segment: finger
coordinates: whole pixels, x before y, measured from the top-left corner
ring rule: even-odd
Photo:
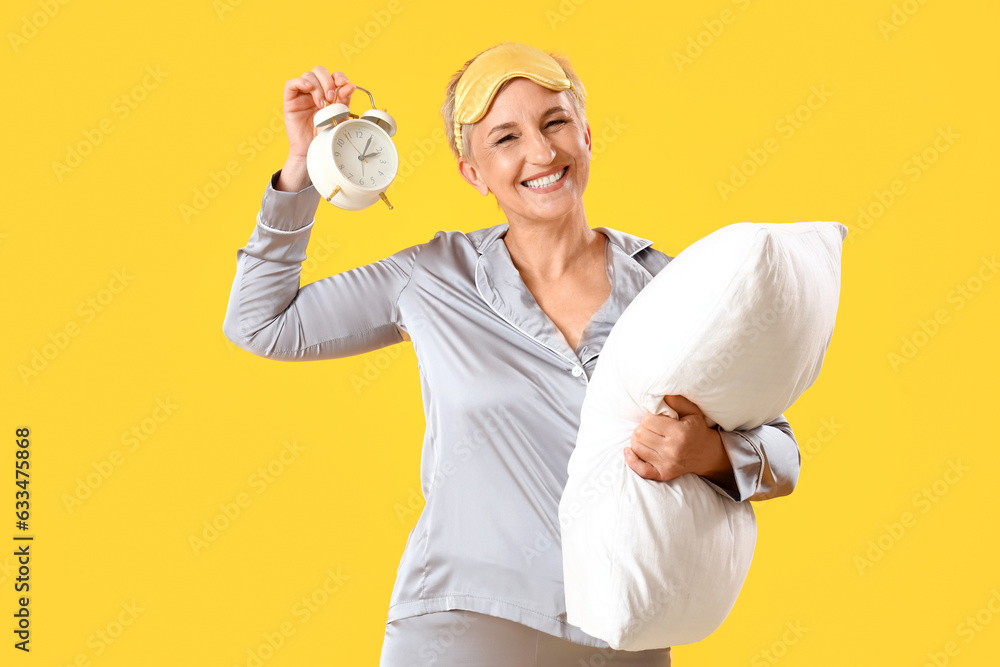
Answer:
[[[311,95],[313,90],[313,83],[303,75],[299,77],[287,80],[284,87],[284,101],[290,101],[301,95]]]
[[[342,71],[337,71],[332,74],[332,79],[336,87],[335,96],[330,98],[331,101],[339,101],[344,104],[349,105],[352,94],[357,87],[350,82],[347,76]]]
[[[644,450],[655,451],[656,447],[663,445],[665,439],[663,434],[639,424],[633,431],[630,441],[633,446],[639,447],[639,454],[644,453]],[[649,459],[648,455],[642,458]]]
[[[323,102],[328,100],[327,86],[332,86],[332,81],[325,84],[321,75],[316,73],[316,69],[322,69],[320,66],[311,71],[303,73],[303,77],[311,83],[310,93],[316,106],[320,108],[324,106]],[[325,75],[329,82],[329,74]]]
[[[626,447],[624,451],[624,456],[626,464],[641,477],[648,479],[659,480],[659,473],[655,467],[639,458],[631,448]]]
[[[672,426],[671,422],[677,421],[669,415],[646,412],[639,425],[661,436],[665,435]]]
[[[636,456],[643,461],[650,464],[660,471],[661,477],[676,468],[676,448],[671,441],[660,436],[647,431],[642,431],[638,433],[634,432],[629,443],[629,447]]]
[[[344,86],[340,88],[338,92],[340,100],[343,104],[349,105],[353,93],[356,89],[356,85],[349,83]]]
[[[678,414],[679,418],[691,415],[697,415],[702,416],[702,412],[698,406],[683,396],[677,395],[668,395],[664,397],[664,402]]]
[[[319,92],[321,101],[325,101],[332,104],[335,100],[337,84],[335,82],[334,77],[324,66],[320,65],[315,67],[311,70],[311,74],[315,76],[320,88]]]

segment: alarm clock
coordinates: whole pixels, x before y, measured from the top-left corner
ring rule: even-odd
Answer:
[[[372,94],[363,88],[355,87],[369,95],[373,109],[364,112],[360,117],[351,113],[347,105],[340,103],[326,105],[314,114],[313,122],[319,132],[312,141],[307,152],[307,171],[317,191],[329,202],[345,210],[360,210],[370,206],[380,199],[391,209],[393,208],[384,193],[397,175],[399,164],[398,152],[391,138],[396,132],[396,123],[390,114],[376,108]]]

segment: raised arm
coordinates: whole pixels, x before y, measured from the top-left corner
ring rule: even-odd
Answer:
[[[264,195],[254,230],[247,245],[237,252],[237,269],[223,326],[224,334],[238,346],[257,355],[286,360],[324,359],[358,354],[402,341],[406,326],[401,322],[396,304],[422,245],[408,248],[377,262],[336,275],[299,288],[300,274],[320,197],[309,180],[306,164],[307,149],[317,133],[311,118],[325,103],[340,102],[348,104],[355,88],[341,71],[331,73],[320,65],[284,83],[283,108],[289,151],[284,167],[273,175]]]
[[[224,333],[234,344],[257,355],[284,360],[299,360],[333,358],[358,354],[402,341],[405,324],[401,321],[396,303],[422,245],[412,246],[375,263],[363,266],[299,287],[301,269],[320,196],[311,186],[295,193],[277,191],[273,186],[281,176],[279,171],[272,177],[264,196],[256,225],[247,245],[237,251],[237,269],[223,326]]]

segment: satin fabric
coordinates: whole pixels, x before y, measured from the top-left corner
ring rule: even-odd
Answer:
[[[463,609],[507,619],[579,644],[607,648],[607,643],[566,622],[557,504],[567,480],[567,463],[575,444],[584,394],[607,334],[627,304],[671,258],[652,248],[651,241],[605,227],[595,228],[607,237],[605,257],[611,293],[586,327],[575,350],[571,348],[525,287],[503,243],[507,223],[470,232],[442,231],[426,242],[402,249],[384,259],[299,287],[299,277],[320,196],[312,186],[297,193],[275,191],[276,172],[267,188],[249,243],[236,252],[236,272],[223,328],[231,342],[257,355],[291,361],[334,358],[363,353],[403,341],[407,332],[416,355],[426,423],[421,456],[421,489],[426,502],[406,542],[389,605],[387,621],[452,609]],[[734,468],[736,487],[717,490],[739,500],[788,494],[798,474],[797,445],[784,419],[750,431],[723,433],[723,441]],[[414,447],[416,442],[381,443],[387,449]],[[359,224],[359,214],[344,214],[343,224]]]
[[[669,648],[634,652],[580,645],[509,620],[464,610],[451,610],[404,618],[387,624],[378,667],[578,667],[582,666],[621,667],[671,667],[671,652]]]

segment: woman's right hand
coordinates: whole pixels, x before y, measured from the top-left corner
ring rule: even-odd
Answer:
[[[278,182],[278,190],[298,191],[310,184],[306,167],[306,156],[310,145],[317,132],[313,122],[313,115],[323,107],[324,100],[329,104],[340,102],[348,105],[355,87],[341,71],[330,73],[324,66],[317,66],[299,77],[286,81],[284,88],[283,107],[286,133],[289,141],[289,153]]]

